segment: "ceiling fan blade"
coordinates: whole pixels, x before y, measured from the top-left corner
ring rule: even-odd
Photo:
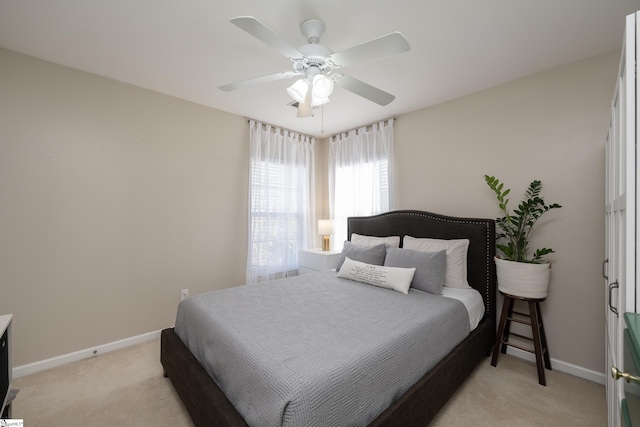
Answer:
[[[292,72],[279,72],[281,73],[276,73],[259,77],[253,78],[232,83],[220,86],[218,86],[219,89],[226,92],[231,91],[258,84],[266,83],[290,78],[296,75]]]
[[[328,61],[338,67],[345,67],[357,63],[385,57],[405,52],[410,50],[410,45],[404,36],[399,32],[395,32],[373,40],[333,54],[328,57]]]
[[[302,58],[304,55],[290,45],[280,36],[271,30],[255,18],[251,16],[240,16],[230,20],[230,22],[263,42],[288,58]]]
[[[306,92],[305,98],[303,103],[299,103],[297,113],[297,117],[300,118],[308,117],[312,116],[312,85],[308,85],[307,94]]]
[[[369,100],[382,106],[386,106],[395,99],[395,96],[354,78],[346,75],[336,75],[336,85],[354,93]]]

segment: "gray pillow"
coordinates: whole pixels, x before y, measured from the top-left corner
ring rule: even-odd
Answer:
[[[441,294],[444,283],[446,270],[446,250],[435,252],[421,252],[408,249],[388,248],[384,264],[385,266],[406,268],[415,267],[416,271],[410,287],[434,294]]]
[[[347,256],[352,260],[363,262],[369,264],[382,266],[384,262],[386,253],[386,245],[384,244],[368,247],[363,247],[355,245],[348,241],[345,240],[343,249],[338,261],[336,270],[339,271]]]

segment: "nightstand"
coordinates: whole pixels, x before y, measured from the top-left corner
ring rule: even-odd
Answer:
[[[302,249],[298,251],[298,262],[299,266],[298,270],[298,274],[301,275],[313,272],[325,270],[330,270],[336,268],[341,251],[323,251],[320,249]]]

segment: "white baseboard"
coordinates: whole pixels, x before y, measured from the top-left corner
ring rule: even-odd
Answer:
[[[13,378],[17,378],[56,367],[69,363],[96,356],[105,353],[161,338],[160,337],[161,330],[151,332],[94,347],[40,361],[12,368],[12,372]]]
[[[604,385],[606,380],[604,373],[595,371],[559,360],[551,358],[551,363],[552,369],[567,373],[571,375]],[[507,354],[536,363],[535,356],[534,354],[512,347],[507,347]]]
[[[161,330],[159,330],[86,349],[25,365],[14,367],[12,371],[13,378],[17,378],[60,366],[69,363],[92,357],[112,351],[161,338],[160,337]],[[604,373],[598,372],[552,358],[551,359],[553,369],[603,385],[605,384],[605,377]],[[535,363],[535,356],[532,354],[513,347],[508,347],[507,354]]]

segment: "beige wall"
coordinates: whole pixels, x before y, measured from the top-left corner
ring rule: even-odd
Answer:
[[[14,313],[14,366],[18,366],[167,327],[173,324],[181,288],[189,288],[192,294],[244,283],[247,233],[248,127],[244,118],[0,49],[0,260],[0,313]]]
[[[564,208],[550,213],[539,222],[533,238],[534,244],[554,248],[557,253],[549,257],[552,262],[552,276],[548,298],[542,307],[551,358],[599,372],[604,372],[604,291],[600,265],[604,257],[604,147],[619,57],[619,53],[611,53],[529,77],[399,117],[395,124],[396,209],[422,209],[457,216],[477,216],[495,218],[500,214],[495,197],[484,181],[483,174],[496,175],[512,189],[510,206],[517,205],[527,185],[534,179],[542,180],[545,201],[560,203]]]
[[[14,312],[14,364],[18,366],[171,326],[182,287],[191,289],[191,294],[244,283],[247,210],[248,130],[243,118],[0,49],[0,302],[0,313]],[[500,177],[519,195],[532,179],[542,179],[547,200],[565,205],[542,223],[535,240],[554,249],[551,291],[543,306],[551,357],[602,373],[604,365],[604,303],[600,267],[603,256],[604,143],[619,54],[612,53],[523,79],[430,108],[400,116],[395,124],[396,208],[424,209],[446,214],[493,217],[499,214],[493,196],[481,177],[486,173]],[[316,143],[317,218],[328,217],[326,182],[327,139]]]

